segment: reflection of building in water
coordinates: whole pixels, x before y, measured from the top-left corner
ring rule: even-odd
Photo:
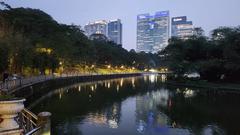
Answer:
[[[111,128],[118,128],[119,122],[120,122],[121,112],[121,102],[117,103],[115,103],[111,106],[108,107],[100,112],[89,115],[88,120],[90,122],[96,124],[105,124],[109,126]]]
[[[215,135],[213,134],[224,135],[225,134],[223,130],[216,125],[209,125],[205,126],[202,130],[202,135]]]
[[[169,91],[163,89],[158,91],[149,93],[143,96],[137,96],[136,99],[136,118],[137,130],[139,133],[155,135],[163,134],[166,135],[190,135],[190,133],[187,129],[173,128],[171,126],[170,120],[168,116],[162,112],[159,111],[159,106],[164,107],[168,107],[170,101],[171,103],[170,95]]]
[[[138,122],[142,123],[140,125],[142,126],[144,122],[146,125],[146,127],[153,126],[162,126],[164,127],[168,125],[168,116],[163,113],[159,111],[158,106],[168,107],[167,106],[167,105],[169,97],[169,92],[166,90],[162,90],[164,89],[154,92],[148,93],[144,96],[140,96],[136,97],[136,119],[138,124]],[[143,127],[142,129],[144,129]]]
[[[114,128],[118,128],[118,125],[120,121],[121,113],[121,103],[114,103],[111,107],[107,108],[106,110],[107,116],[106,114],[107,118],[109,127]]]

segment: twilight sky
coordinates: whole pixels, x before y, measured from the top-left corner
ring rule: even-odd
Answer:
[[[240,25],[240,10],[239,6],[240,4],[240,0],[6,0],[6,2],[13,7],[24,7],[37,8],[42,10],[46,12],[52,16],[56,20],[61,23],[68,24],[74,24],[83,26],[88,22],[97,20],[106,19],[104,20],[116,19],[118,18],[122,20],[123,26],[123,47],[127,49],[136,49],[136,15],[144,13],[149,13],[153,14],[157,11],[170,10],[170,17],[179,16],[187,16],[189,21],[193,21],[194,26],[198,27],[199,26],[203,28],[206,32],[207,35],[211,30],[220,26],[236,26]]]

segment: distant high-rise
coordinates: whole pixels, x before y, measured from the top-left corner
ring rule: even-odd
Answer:
[[[191,36],[193,35],[193,25],[192,21],[187,21],[187,17],[186,16],[183,16],[179,17],[173,17],[172,20],[172,37],[177,37],[183,39],[187,39]]]
[[[170,23],[169,15],[169,11],[162,11],[160,12],[156,12],[154,16],[152,16],[149,14],[142,14],[137,16],[137,52],[141,52],[142,51],[147,52],[156,53],[162,50],[168,45],[169,33],[169,21]]]
[[[108,26],[108,36],[109,40],[110,40],[116,43],[117,44],[122,44],[122,24],[120,19],[116,19],[118,20],[113,20],[109,21]]]
[[[89,37],[93,34],[105,34],[103,35],[107,36],[107,21],[103,20],[99,20],[101,21],[97,21],[86,24],[84,28],[85,32],[85,34]]]

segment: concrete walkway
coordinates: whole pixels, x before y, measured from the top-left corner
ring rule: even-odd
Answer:
[[[22,87],[30,86],[34,84],[44,82],[50,80],[56,79],[67,78],[84,76],[88,76],[105,75],[109,75],[126,74],[134,74],[132,73],[115,73],[111,74],[63,74],[58,76],[56,75],[47,75],[35,76],[21,79],[9,80],[8,80],[4,83],[0,82],[0,92],[8,93],[12,93],[10,92],[13,91],[17,89],[24,88]]]

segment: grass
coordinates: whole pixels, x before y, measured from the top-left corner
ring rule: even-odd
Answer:
[[[10,100],[16,97],[13,97],[15,96],[10,95],[0,94],[0,101]]]

